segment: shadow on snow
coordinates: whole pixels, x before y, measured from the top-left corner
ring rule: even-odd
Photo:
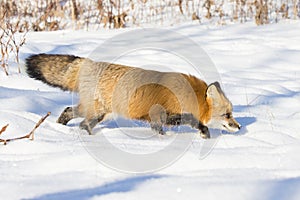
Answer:
[[[84,189],[71,190],[67,191],[48,194],[33,198],[30,200],[62,200],[69,199],[76,200],[89,199],[93,197],[98,196],[106,195],[112,193],[122,193],[129,192],[133,190],[141,184],[142,184],[147,181],[164,177],[165,176],[155,175],[149,175],[145,176],[139,176],[127,178],[122,180],[118,180],[104,185],[92,188]]]

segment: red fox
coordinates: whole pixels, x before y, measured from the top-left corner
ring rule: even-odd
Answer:
[[[95,62],[87,58],[83,58],[70,55],[58,55],[41,54],[37,55],[33,55],[26,59],[26,69],[29,76],[55,87],[79,93],[80,100],[78,105],[74,107],[66,107],[56,122],[66,125],[72,118],[81,117],[85,119],[80,123],[80,127],[87,130],[90,135],[97,123],[101,122],[107,114],[114,113],[118,114],[130,119],[146,120],[150,122],[151,128],[161,134],[164,134],[163,125],[171,125],[188,124],[195,128],[199,129],[200,133],[203,138],[210,138],[209,128],[215,128],[235,132],[239,130],[241,126],[232,116],[232,105],[221,89],[218,82],[208,85],[203,81],[193,76],[180,73],[168,72],[163,72],[148,70],[116,64],[103,62]]]

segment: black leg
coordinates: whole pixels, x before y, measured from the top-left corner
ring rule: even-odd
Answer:
[[[165,132],[163,131],[162,124],[158,123],[151,123],[151,129],[157,132],[162,135],[165,135]]]
[[[57,120],[57,124],[58,123],[65,125],[71,120],[77,117],[78,117],[78,107],[68,107],[66,108],[65,108],[63,112],[62,112],[60,116]]]
[[[179,125],[183,122],[181,122],[182,115],[178,114],[173,114],[175,115],[168,115],[166,120],[166,124],[171,125]]]
[[[105,115],[106,114],[102,114],[90,120],[84,119],[80,124],[80,128],[86,130],[89,134],[90,135],[92,134],[92,130],[96,125],[102,121]]]
[[[157,132],[162,135],[166,134],[165,133],[162,127],[166,122],[167,115],[165,109],[161,105],[155,104],[157,105],[154,105],[150,108],[149,113],[151,129]]]
[[[86,130],[89,134],[90,136],[92,133],[92,129],[90,127],[89,122],[85,119],[80,123],[79,127],[84,130]]]
[[[208,127],[204,125],[201,123],[198,124],[198,130],[199,128],[201,137],[205,139],[209,139],[210,137],[210,133]]]
[[[177,114],[169,115],[168,114],[166,123],[170,125],[175,125],[186,124],[190,125],[194,128],[196,128],[200,130],[200,134],[202,138],[210,138],[210,134],[208,128],[199,121],[191,114],[185,113],[187,114]]]

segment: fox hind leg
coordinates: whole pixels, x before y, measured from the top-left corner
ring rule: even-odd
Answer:
[[[74,106],[76,107],[66,107],[57,120],[57,124],[58,123],[65,125],[71,120],[78,117],[85,117],[81,115],[80,115],[78,106]],[[102,121],[105,115],[106,114],[102,114],[89,120],[85,119],[80,123],[80,128],[86,130],[90,135],[92,134],[92,130],[96,125]]]
[[[61,114],[57,120],[57,124],[58,123],[65,125],[71,120],[75,118],[79,117],[78,106],[74,107],[69,107],[65,108],[63,112]]]
[[[92,129],[99,123],[104,119],[105,114],[100,114],[100,115],[91,119],[84,119],[80,124],[80,128],[87,131],[90,134],[88,135],[92,135]]]

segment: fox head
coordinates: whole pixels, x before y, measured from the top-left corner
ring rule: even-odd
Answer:
[[[210,102],[211,110],[211,117],[207,124],[208,127],[213,128],[224,130],[231,132],[235,132],[239,130],[242,126],[233,118],[232,111],[232,105],[221,89],[220,84],[217,82],[210,84],[207,89],[206,94],[207,101]]]

